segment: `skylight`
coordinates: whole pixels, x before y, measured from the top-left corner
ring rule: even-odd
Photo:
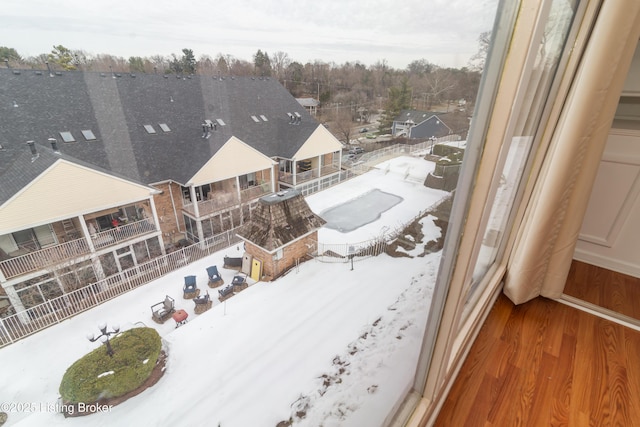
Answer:
[[[64,131],[59,133],[64,142],[67,143],[75,142],[76,141],[71,132],[67,131]]]
[[[225,122],[221,119],[216,119],[217,123],[221,125],[221,126],[225,126]]]
[[[156,134],[156,130],[154,129],[152,125],[144,125],[144,127],[147,133],[152,134]]]
[[[260,115],[260,117],[263,121],[267,122],[268,120],[266,116],[264,115]]]
[[[258,123],[261,121],[254,115],[252,115],[251,118],[252,118],[254,122]]]
[[[81,132],[86,141],[90,141],[95,140],[97,139],[92,130],[81,130]]]
[[[167,124],[165,123],[159,123],[159,126],[163,132],[168,133],[166,132],[171,132],[171,130]]]

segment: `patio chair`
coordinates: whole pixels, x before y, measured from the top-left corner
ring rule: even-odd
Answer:
[[[200,296],[193,299],[194,303],[195,303],[194,312],[196,314],[200,314],[208,310],[212,307],[212,301],[208,292],[203,296]]]
[[[224,284],[224,280],[223,280],[218,271],[217,266],[214,265],[206,268],[208,274],[209,280],[208,284],[210,288],[214,288],[220,286]]]
[[[166,320],[170,318],[175,311],[175,302],[173,298],[167,295],[164,300],[151,306],[152,318],[156,323],[163,324]]]
[[[246,276],[237,275],[233,277],[232,283],[234,290],[234,292],[239,292],[247,288],[248,287],[248,283],[246,281]]]
[[[196,276],[193,275],[189,276],[185,276],[184,280],[185,282],[183,289],[183,299],[192,299],[198,296],[200,292],[196,285]]]
[[[234,295],[233,291],[234,289],[233,285],[229,284],[223,288],[219,290],[218,289],[219,295],[219,301],[222,302]]]
[[[243,257],[232,257],[224,256],[224,262],[223,267],[229,269],[234,269],[239,270],[242,266]]]

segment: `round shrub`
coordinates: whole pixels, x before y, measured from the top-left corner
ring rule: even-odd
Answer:
[[[103,399],[108,399],[121,396],[139,387],[150,375],[155,366],[161,351],[162,344],[160,336],[154,328],[134,328],[121,333],[114,338],[110,340],[114,352],[113,357],[109,357],[103,344],[77,361],[67,369],[60,384],[59,391],[65,403],[93,403]]]

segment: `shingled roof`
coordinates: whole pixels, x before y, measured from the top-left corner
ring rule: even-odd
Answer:
[[[55,137],[62,153],[102,169],[144,184],[151,184],[170,180],[185,184],[233,135],[269,157],[292,158],[319,125],[277,80],[266,78],[238,77],[184,76],[153,74],[123,74],[73,71],[53,74],[29,70],[0,69],[0,91],[3,95],[0,105],[0,176],[6,177],[18,158],[31,155],[24,142],[31,140],[46,147],[48,138]],[[202,124],[206,119],[217,125],[207,138],[203,138]],[[70,132],[75,141],[63,142],[60,132]],[[96,139],[86,139],[82,131],[90,130]],[[3,190],[9,194],[20,190],[16,185]],[[156,133],[148,133],[144,125],[150,125]],[[301,119],[292,125],[291,115]],[[24,181],[14,177],[11,182]],[[159,124],[166,125],[164,131]]]
[[[301,193],[297,190],[291,189],[261,198],[257,207],[253,212],[251,221],[240,228],[237,234],[240,238],[262,248],[269,253],[273,253],[282,247],[321,228],[327,222],[312,212]]]

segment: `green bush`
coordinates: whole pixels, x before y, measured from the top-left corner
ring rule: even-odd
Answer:
[[[65,403],[92,403],[102,399],[118,397],[138,388],[150,375],[160,355],[162,345],[160,336],[154,328],[134,328],[118,335],[110,341],[114,352],[113,357],[109,357],[103,344],[77,361],[67,369],[60,384],[59,391]],[[114,373],[100,376],[108,372]]]

